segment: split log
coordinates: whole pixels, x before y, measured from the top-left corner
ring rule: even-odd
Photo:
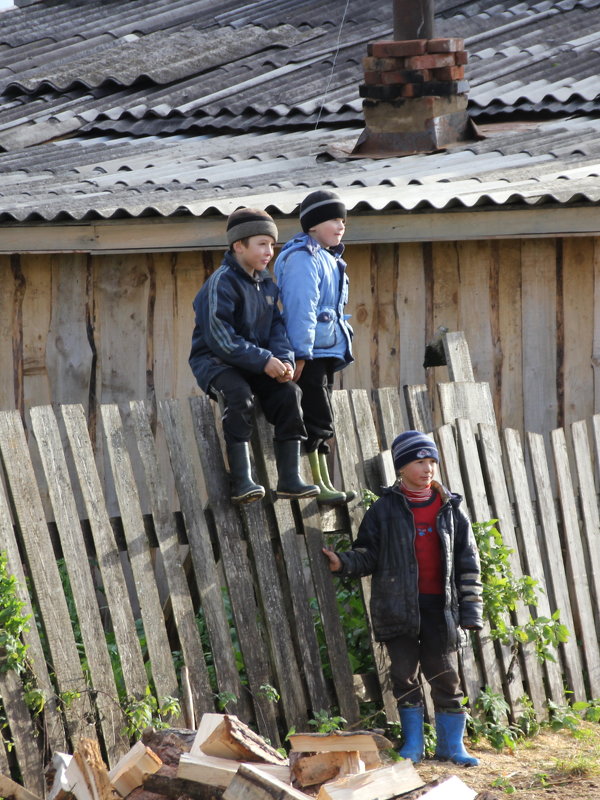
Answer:
[[[223,789],[227,788],[240,767],[241,762],[236,760],[211,756],[205,754],[195,755],[189,754],[182,754],[177,771],[177,777],[183,778]],[[290,782],[290,770],[288,765],[280,762],[280,764],[273,764],[261,763],[258,767],[261,771],[286,783]]]
[[[359,751],[363,759],[363,752],[369,752],[392,748],[392,743],[383,735],[375,732],[367,731],[335,731],[330,733],[298,733],[289,735],[288,738],[291,744],[291,750],[299,752],[342,752]]]
[[[119,800],[119,796],[112,787],[107,768],[102,759],[98,743],[94,740],[82,738],[77,745],[76,752],[70,760],[64,774],[65,791],[70,792],[78,800]]]
[[[352,752],[326,752],[310,754],[290,753],[290,765],[293,784],[302,788],[309,786],[314,786],[343,777],[348,774],[360,773],[365,771],[365,765],[357,750]],[[382,765],[380,759],[378,765]]]
[[[177,800],[183,796],[198,800],[222,800],[223,790],[216,787],[210,787],[200,783],[177,777],[175,767],[163,765],[158,772],[144,777],[143,786],[145,791],[160,795]]]
[[[162,764],[161,759],[148,747],[142,741],[138,741],[117,763],[109,773],[109,777],[113,786],[121,796],[125,797],[136,788],[142,785],[142,780],[145,774],[156,773]]]
[[[409,760],[403,760],[388,767],[384,767],[361,774],[348,776],[340,780],[322,785],[317,796],[317,800],[387,800],[425,785],[420,778],[413,765]]]
[[[142,734],[141,741],[153,751],[161,760],[164,764],[177,767],[182,753],[188,753],[193,745],[196,735],[196,731],[182,729],[172,728],[160,730],[149,727]]]
[[[15,782],[7,776],[0,774],[0,796],[6,800],[41,800],[38,796],[34,794]]]
[[[223,795],[223,800],[307,800],[307,795],[295,789],[291,786],[263,772],[257,766],[250,764],[242,764],[239,768]]]
[[[261,762],[277,764],[287,763],[287,759],[274,748],[267,744],[265,740],[243,723],[234,715],[225,715],[222,721],[202,744],[202,751],[207,755],[249,762]]]
[[[190,750],[190,755],[199,756],[204,753],[202,746],[207,739],[224,720],[226,715],[217,713],[203,713],[194,741]]]

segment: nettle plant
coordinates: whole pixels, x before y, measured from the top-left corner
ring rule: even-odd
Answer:
[[[538,604],[539,582],[528,575],[515,577],[510,565],[510,556],[513,551],[504,544],[500,531],[496,527],[496,519],[491,521],[474,523],[473,528],[479,551],[481,563],[481,578],[483,586],[483,613],[490,625],[490,636],[502,644],[510,647],[515,659],[520,645],[530,643],[534,646],[537,657],[542,662],[547,660],[556,661],[555,650],[558,644],[566,642],[569,636],[568,628],[560,622],[560,610],[556,610],[551,617],[530,615],[525,624],[519,625],[512,623],[509,612],[513,612],[520,601],[526,606],[535,608]]]

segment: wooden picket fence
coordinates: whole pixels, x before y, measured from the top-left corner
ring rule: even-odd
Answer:
[[[163,400],[154,411],[141,402],[101,406],[103,437],[91,439],[82,406],[33,407],[27,432],[17,411],[0,411],[0,550],[5,551],[26,612],[36,616],[25,637],[37,684],[47,698],[41,725],[27,710],[20,675],[0,671],[0,694],[7,723],[0,746],[0,773],[18,779],[30,790],[43,795],[43,766],[54,750],[71,751],[81,737],[99,737],[108,763],[113,764],[129,747],[106,635],[116,644],[124,689],[129,697],[143,697],[150,683],[157,697],[180,696],[185,712],[173,725],[194,726],[203,712],[218,710],[218,697],[233,698],[226,707],[278,745],[291,725],[301,730],[315,711],[336,709],[352,725],[360,720],[359,698],[336,603],[335,584],[321,551],[328,532],[355,537],[365,509],[359,498],[345,508],[323,512],[315,500],[285,501],[271,498],[238,509],[230,504],[220,428],[210,400],[194,396],[189,403]],[[495,520],[512,552],[513,572],[535,576],[544,590],[535,613],[548,616],[557,608],[572,634],[553,662],[538,663],[531,646],[523,646],[517,663],[483,631],[460,657],[465,690],[473,701],[485,685],[504,695],[514,713],[527,693],[540,717],[547,715],[547,700],[600,698],[600,513],[596,488],[600,417],[543,436],[496,430],[486,385],[474,383],[460,342],[448,342],[452,381],[437,387],[445,424],[436,430],[442,481],[465,496],[473,521]],[[406,388],[403,405],[397,389],[335,391],[333,400],[337,423],[336,479],[346,488],[377,490],[394,479],[389,449],[393,437],[407,426],[430,430],[430,400],[423,386]],[[260,417],[253,449],[258,474],[267,487],[275,486],[276,475],[270,427]],[[398,718],[381,647],[375,649],[382,706],[390,719]],[[105,499],[108,477],[119,507],[118,517],[109,516]],[[531,611],[520,606],[513,616],[521,623]],[[274,703],[269,687],[275,687],[281,699]],[[368,600],[369,581],[361,586]]]

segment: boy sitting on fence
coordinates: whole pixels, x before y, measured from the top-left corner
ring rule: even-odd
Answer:
[[[462,498],[433,480],[434,468],[439,459],[435,441],[419,431],[407,431],[396,437],[392,445],[392,455],[398,479],[366,512],[351,551],[336,553],[324,547],[331,571],[341,576],[360,577],[372,575],[370,610],[375,638],[385,643],[390,657],[391,680],[400,715],[404,742],[399,754],[418,764],[424,756],[424,700],[419,678],[419,666],[430,685],[435,714],[437,741],[435,758],[467,766],[477,765],[479,761],[466,752],[463,742],[466,721],[456,653],[466,638],[461,629],[482,629],[482,591],[479,556],[471,524],[461,504]]]
[[[258,209],[242,208],[233,212],[227,220],[227,241],[229,246],[222,263],[201,288],[194,301],[195,325],[189,362],[199,386],[214,400],[222,400],[222,422],[231,475],[231,500],[236,503],[247,503],[263,498],[264,488],[252,480],[249,445],[253,427],[254,400],[257,396],[265,416],[274,426],[275,450],[278,473],[277,495],[281,497],[292,498],[315,496],[320,491],[317,486],[304,483],[299,473],[300,443],[307,438],[301,408],[301,391],[293,381],[294,357],[277,304],[278,290],[267,269],[278,234],[275,223],[268,213]]]

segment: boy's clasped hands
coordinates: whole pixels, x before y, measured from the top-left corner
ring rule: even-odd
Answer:
[[[263,371],[270,377],[282,383],[292,380],[294,372],[291,364],[287,362],[284,362],[273,356],[267,361]]]

